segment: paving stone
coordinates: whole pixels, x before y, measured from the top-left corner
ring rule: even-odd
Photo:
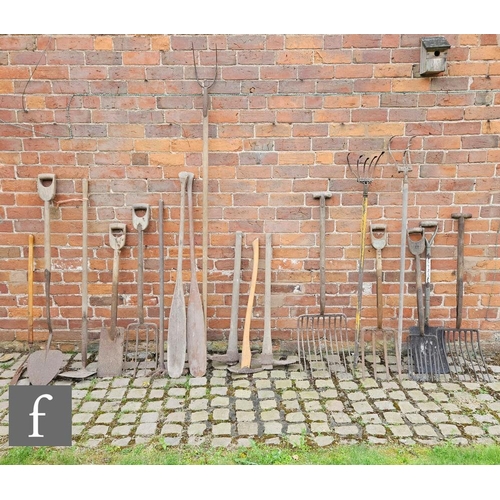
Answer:
[[[74,424],[81,423],[86,423],[90,421],[93,417],[93,414],[89,413],[77,413],[79,414],[74,414],[72,417],[72,421]]]
[[[239,448],[248,448],[252,446],[253,444],[253,440],[248,438],[238,438],[236,443],[236,447]]]
[[[272,388],[272,384],[270,380],[266,379],[262,380],[256,380],[255,382],[255,386],[258,390],[261,389],[270,389]],[[282,383],[286,381],[284,380],[280,380],[275,382],[280,382]],[[287,381],[285,382],[289,382],[289,383],[291,387],[291,381]],[[278,388],[278,385],[275,386]],[[284,385],[283,387],[280,388],[284,388]]]
[[[119,425],[117,426],[116,426],[112,429],[111,434],[113,436],[128,436],[132,432],[133,426],[131,425]]]
[[[403,418],[399,412],[384,412],[383,414],[385,421],[389,424],[401,424],[405,423]]]
[[[381,400],[379,401],[375,401],[374,404],[376,408],[382,411],[386,411],[395,410],[395,408],[394,404],[390,401],[385,400]]]
[[[431,392],[430,395],[435,401],[442,403],[444,402],[448,402],[449,400],[448,396],[443,392]]]
[[[427,397],[422,391],[418,390],[408,390],[408,395],[413,401],[420,402],[428,401]]]
[[[85,447],[94,449],[100,446],[103,440],[102,438],[97,439],[97,438],[95,439],[89,439],[89,440],[85,442]]]
[[[213,386],[225,386],[226,384],[226,380],[227,379],[223,378],[212,377],[210,381],[210,385]]]
[[[177,446],[180,444],[181,438],[182,437],[165,437],[163,441],[166,446]]]
[[[296,400],[287,400],[282,402],[282,404],[287,411],[300,410],[300,405],[298,401]],[[261,406],[264,410],[264,408],[262,405],[263,402],[261,402]],[[268,400],[271,401],[276,402],[273,400]],[[271,407],[275,407],[277,406],[273,406]]]
[[[135,422],[137,419],[137,414],[127,413],[119,416],[118,421],[118,423],[123,424],[128,424],[135,423]]]
[[[352,419],[345,413],[341,412],[339,413],[333,413],[332,416],[333,420],[338,424],[351,423],[352,421]]]
[[[141,399],[141,400],[146,398],[147,390],[148,389],[144,389],[132,388],[133,389],[129,389],[129,390],[126,397],[128,399]]]
[[[384,426],[379,424],[367,424],[365,430],[366,428],[366,432],[370,435],[379,436],[383,436],[386,434],[386,430]]]
[[[469,425],[464,427],[464,433],[470,436],[480,436],[484,435],[484,431],[481,427]]]
[[[493,436],[500,436],[500,425],[491,425],[493,426],[489,426],[487,430],[488,434],[492,435]]]
[[[381,384],[382,388],[387,391],[388,390],[396,390],[399,388],[398,384],[394,381],[382,381]]]
[[[143,423],[155,423],[159,420],[159,416],[158,412],[146,412],[141,415],[140,422]]]
[[[184,412],[172,412],[167,415],[166,420],[168,422],[185,422],[186,418],[186,413]]]
[[[378,388],[379,386],[377,381],[373,378],[366,378],[361,381],[361,385],[366,389],[371,389]]]
[[[92,427],[91,427],[88,432],[91,435],[106,435],[108,431],[109,427],[110,426],[104,425],[96,425]]]
[[[233,383],[233,387],[236,388],[246,388],[250,387],[250,381],[245,379],[241,379],[243,380],[235,380]],[[270,387],[271,382],[267,380],[263,381],[258,381],[256,382],[267,383]]]
[[[227,397],[215,397],[211,402],[211,406],[214,407],[220,407],[229,406],[229,398]]]
[[[203,422],[207,422],[208,421],[208,417],[209,415],[207,411],[197,411],[191,413],[191,423]],[[229,415],[229,411],[227,410],[226,409],[227,415]]]
[[[487,445],[485,446],[490,446],[495,444],[495,440],[489,437],[485,436],[481,437],[477,437],[475,440],[475,443],[478,444]]]
[[[274,379],[286,379],[287,377],[287,373],[283,370],[271,370],[270,375],[271,378]]]
[[[316,388],[320,389],[325,388],[334,388],[335,386],[333,381],[330,377],[330,379],[319,379],[315,381],[315,384]]]
[[[442,403],[441,406],[442,409],[449,412],[459,412],[460,410],[460,408],[456,405],[453,403]]]
[[[227,396],[228,389],[227,387],[219,386],[215,386],[210,389],[210,394],[216,396]]]
[[[181,434],[183,429],[183,426],[178,424],[168,423],[163,426],[161,430],[161,434]]]
[[[245,390],[239,389],[235,391],[235,397],[241,399],[250,399],[252,392],[249,390]]]
[[[402,380],[401,383],[402,387],[409,390],[414,389],[418,390],[419,389],[419,385],[416,381],[408,380]]]
[[[193,435],[199,436],[203,434],[207,428],[207,424],[206,423],[196,422],[198,423],[193,423],[188,426],[187,431],[188,435],[191,436],[195,436]],[[214,430],[218,425],[222,425],[220,424],[214,424]]]
[[[292,390],[287,390],[283,392],[282,396],[281,396],[283,400],[288,400],[297,399],[298,396],[296,391]],[[260,398],[259,394],[258,397]]]
[[[404,401],[407,399],[405,393],[402,391],[398,391],[400,390],[396,391],[392,391],[388,393],[388,397],[395,400],[400,401]]]
[[[183,407],[184,405],[184,399],[183,399],[171,397],[167,399],[165,406],[166,409],[178,409]]]
[[[460,414],[451,414],[449,417],[451,422],[457,424],[464,424],[462,425],[472,424],[472,419],[466,415]]]
[[[257,397],[260,399],[272,399],[276,397],[276,393],[274,391],[270,390],[259,390],[257,393]]]
[[[154,399],[163,399],[164,397],[164,391],[159,389],[151,389],[148,398],[149,400]]]
[[[373,399],[383,399],[387,397],[387,396],[386,392],[382,389],[369,389],[368,392],[369,397]]]
[[[316,391],[311,391],[313,390],[309,391],[301,391],[299,394],[300,398],[303,400],[319,400],[319,393]]]
[[[293,434],[301,434],[306,432],[307,430],[307,425],[304,423],[294,423],[288,425],[288,433]]]
[[[310,412],[319,411],[323,411],[323,408],[320,402],[321,401],[314,400],[310,400],[312,401],[305,401],[303,404],[306,411]]]
[[[218,437],[213,439],[212,438],[211,446],[214,448],[226,448],[230,446],[231,442],[231,438],[222,437]]]
[[[254,406],[253,401],[249,400],[236,400],[235,403],[235,409],[238,410],[244,410],[242,411],[248,410],[252,410]]]
[[[299,372],[301,371],[293,372],[294,371],[290,372],[290,379],[295,380],[305,379],[307,378],[307,374],[304,372]]]
[[[260,407],[262,410],[266,410],[270,409],[277,408],[277,402],[273,399],[267,399],[269,400],[264,400],[260,401]],[[299,407],[298,405],[298,401],[297,403],[297,407]]]
[[[373,408],[372,407],[369,403],[365,401],[360,401],[362,402],[356,402],[352,404],[353,408],[355,412],[360,414],[365,413],[369,413],[373,412]]]
[[[99,415],[96,420],[96,423],[99,424],[111,424],[115,416],[115,414],[113,413],[105,413],[100,415]]]
[[[266,435],[273,435],[278,434],[276,435],[281,435],[282,431],[282,423],[280,422],[265,422],[264,425],[263,433]]]
[[[72,389],[72,391],[71,395],[73,399],[75,399],[79,400],[84,398],[87,393],[87,391],[85,390],[78,390]]]
[[[154,379],[153,379],[151,384],[152,388],[165,389],[168,385],[168,380],[167,380],[163,378],[156,378]]]
[[[151,436],[155,434],[156,432],[156,422],[149,422],[145,423],[141,423],[135,432],[138,435],[146,435]]]
[[[126,438],[121,438],[113,440],[111,443],[112,446],[119,447],[127,447],[129,444],[131,440],[131,438],[129,437],[124,437]]]
[[[237,427],[237,431],[239,435],[257,435],[258,433],[258,424],[259,423],[255,422],[245,421],[247,422],[238,422]]]
[[[295,387],[299,390],[304,390],[311,389],[311,385],[309,381],[307,380],[297,380],[299,381],[295,381]]]
[[[207,383],[207,378],[205,377],[194,377],[189,379],[189,386],[193,387],[198,386],[205,386]]]
[[[194,387],[190,389],[189,393],[189,397],[193,399],[196,399],[205,397],[207,392],[205,387]]]
[[[311,432],[315,434],[323,434],[330,433],[331,431],[329,425],[325,422],[313,422],[310,424],[311,430]]]
[[[417,403],[418,408],[422,411],[425,412],[431,412],[438,411],[440,410],[440,406],[439,406],[435,403],[431,401],[426,401],[428,402],[421,402]]]
[[[195,399],[190,402],[188,408],[193,411],[197,411],[206,410],[208,407],[208,403],[209,403],[208,399]]]
[[[214,369],[212,373],[212,377],[223,378],[225,378],[227,371],[226,369]],[[226,366],[225,364],[224,366]]]
[[[455,383],[443,382],[441,385],[442,389],[443,389],[450,392],[455,393],[462,390],[462,388],[459,384]]]
[[[217,423],[212,426],[212,433],[214,436],[225,435],[231,435],[231,423],[225,422],[220,422],[222,423]]]
[[[85,427],[84,425],[72,425],[72,437],[76,437],[82,434]],[[8,427],[6,426],[1,426],[0,429],[0,436],[4,435],[5,436],[9,435],[8,434]],[[6,434],[2,434],[4,427],[5,427]]]
[[[427,416],[432,423],[443,423],[448,421],[449,419],[447,415],[445,413],[441,412],[430,412],[426,414],[428,415]]]
[[[427,391],[436,391],[438,388],[438,384],[434,382],[424,382],[421,384],[423,389]]]
[[[426,423],[426,422],[425,418],[421,415],[417,413],[409,413],[405,415],[409,422],[410,422],[413,424],[422,424]]]
[[[476,395],[477,400],[483,402],[491,402],[495,400],[490,394],[481,394],[483,393]]]
[[[378,415],[374,413],[370,413],[366,414],[362,414],[361,417],[362,422],[366,424],[367,423],[375,423],[379,424],[383,422],[382,421]]]
[[[315,412],[310,412],[308,415],[309,420],[313,421],[314,422],[327,421],[328,419],[327,413],[314,411]]]
[[[188,443],[187,441],[188,446],[197,447],[199,447],[203,445],[207,440],[208,439],[204,436],[196,435],[192,435],[188,437]],[[217,439],[219,438],[214,438]]]
[[[111,389],[109,393],[106,397],[106,399],[111,400],[120,400],[124,398],[127,389],[125,388],[114,388],[116,389]]]
[[[340,381],[339,383],[339,387],[344,390],[349,391],[355,391],[359,389],[359,387],[357,383],[350,381]]]
[[[364,401],[366,400],[366,396],[364,393],[360,392],[352,392],[347,394],[349,400],[352,401]]]
[[[314,438],[315,443],[320,447],[325,447],[331,445],[333,442],[333,437],[329,436],[318,436]]]
[[[400,438],[404,438],[409,437],[413,435],[413,431],[412,430],[409,426],[405,425],[389,425],[389,429],[394,436]]]
[[[267,410],[261,412],[261,419],[264,421],[279,420],[280,418],[280,412],[277,410]]]
[[[500,412],[500,402],[496,401],[495,402],[489,403],[487,405],[489,409],[496,412]]]
[[[237,411],[236,414],[236,420],[239,422],[248,422],[255,421],[256,417],[256,416],[254,411]]]
[[[289,413],[285,416],[285,420],[288,422],[303,422],[305,421],[305,417],[303,413],[301,412],[292,412],[294,413]]]
[[[445,437],[458,436],[462,435],[459,429],[456,425],[451,424],[439,423],[438,427],[440,431],[443,435]]]
[[[263,372],[258,372],[254,374],[253,373],[253,378],[256,379],[265,379],[269,378],[269,375],[267,371],[261,371]]]
[[[413,413],[418,412],[418,409],[409,402],[407,401],[401,401],[398,403],[400,411],[404,413]]]
[[[346,436],[357,435],[359,434],[359,430],[357,426],[353,425],[344,425],[340,426],[335,426],[334,429],[335,433],[336,433],[342,436]]]
[[[79,412],[84,413],[95,413],[98,411],[100,404],[99,402],[92,402],[88,401],[90,402],[84,402],[80,408]]]
[[[474,414],[473,417],[477,422],[483,423],[498,424],[498,421],[493,415],[489,414]]]
[[[279,390],[290,389],[292,386],[292,381],[287,379],[279,379],[281,380],[276,380],[275,379],[274,384],[277,390]]]
[[[333,412],[340,412],[344,410],[344,405],[342,401],[338,400],[330,400],[332,401],[327,401],[325,404],[326,409]]]
[[[431,425],[425,424],[423,425],[415,425],[414,428],[415,433],[419,436],[424,437],[438,437],[435,430],[434,429]]]
[[[327,389],[321,391],[320,394],[321,399],[334,399],[338,398],[338,391],[335,389]]]

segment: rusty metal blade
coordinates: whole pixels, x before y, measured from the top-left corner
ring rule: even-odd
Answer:
[[[116,328],[114,340],[112,339],[109,331],[105,328],[103,328],[100,335],[98,356],[97,375],[99,377],[114,377],[122,375],[123,365],[124,328]]]
[[[57,350],[50,350],[38,351],[30,355],[27,365],[27,372],[31,385],[47,385],[58,373],[62,365],[63,359],[63,355],[61,351]]]

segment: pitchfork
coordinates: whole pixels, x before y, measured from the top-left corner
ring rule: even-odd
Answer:
[[[361,317],[363,285],[363,280],[365,253],[366,223],[367,219],[368,190],[373,178],[373,173],[378,163],[384,152],[379,153],[381,154],[370,157],[364,155],[360,155],[356,163],[356,172],[349,162],[350,153],[348,153],[347,158],[348,167],[359,183],[363,184],[363,197],[361,227],[361,246],[359,262],[358,276],[357,307],[355,325],[355,344],[353,364],[353,368],[355,371],[359,355]]]

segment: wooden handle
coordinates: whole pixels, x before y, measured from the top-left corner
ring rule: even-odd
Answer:
[[[250,328],[253,306],[258,269],[259,251],[259,240],[257,237],[253,242],[253,268],[250,289],[245,320],[243,338],[242,349],[241,368],[250,368],[251,362],[250,337]]]
[[[233,286],[232,290],[231,313],[230,329],[228,341],[228,348],[227,350],[228,354],[235,355],[237,358],[238,328],[238,318],[239,296],[241,277],[241,255],[242,235],[242,231],[237,231],[236,234],[234,268]]]
[[[29,236],[28,259],[28,341],[31,345],[33,342],[33,282],[34,260],[34,237],[31,233]]]
[[[88,333],[88,179],[84,178],[82,181],[82,196],[83,200],[82,215],[82,283],[81,287],[82,293],[82,329],[81,333],[82,337],[82,365],[85,369],[87,365]]]
[[[377,289],[377,328],[382,329],[383,310],[382,297],[382,265],[381,250],[377,249],[376,254],[376,267]]]
[[[265,288],[264,321],[264,331],[262,349],[262,356],[272,356],[272,347],[271,324],[271,272],[272,250],[272,234],[268,233],[266,236],[266,240],[265,273]]]

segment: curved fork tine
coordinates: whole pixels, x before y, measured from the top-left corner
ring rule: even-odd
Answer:
[[[198,76],[197,67],[194,49],[194,45],[192,43],[193,63],[194,63],[195,75],[197,82],[201,88],[206,89],[204,88],[209,89],[215,83],[217,75],[218,63],[218,51],[217,46],[215,47],[216,57],[216,61],[214,78],[212,79],[211,83],[207,85],[207,81],[201,82]]]

